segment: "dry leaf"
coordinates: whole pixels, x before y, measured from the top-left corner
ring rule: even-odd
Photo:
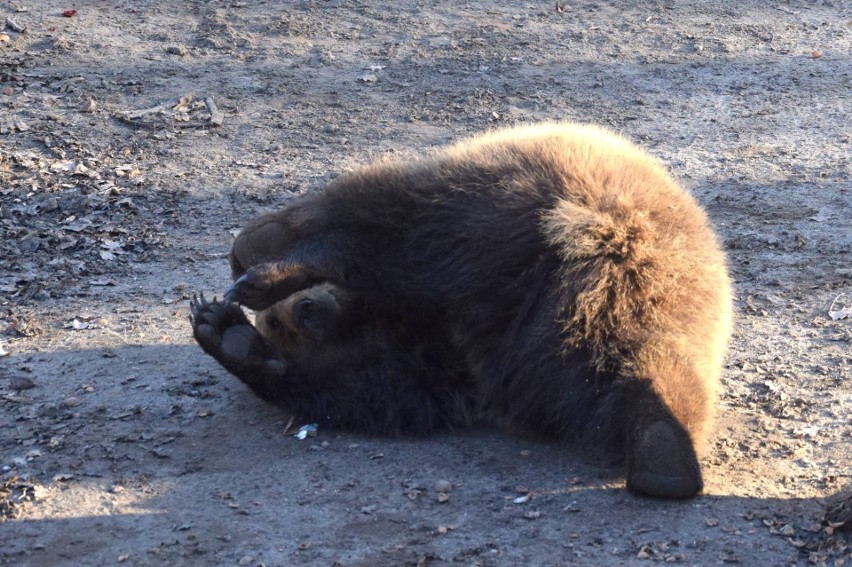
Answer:
[[[830,311],[829,316],[835,321],[844,319],[852,317],[852,308],[847,307],[836,311]]]

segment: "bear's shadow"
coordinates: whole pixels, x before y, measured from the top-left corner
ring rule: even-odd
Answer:
[[[821,507],[814,499],[752,498],[720,494],[673,502],[633,497],[624,490],[618,467],[600,467],[584,451],[484,428],[420,438],[375,438],[324,429],[302,441],[284,433],[289,417],[260,400],[194,345],[141,345],[46,352],[4,357],[9,377],[25,372],[37,385],[31,390],[12,391],[8,380],[0,381],[0,395],[8,400],[2,429],[15,432],[1,441],[5,464],[23,457],[18,476],[47,489],[37,490],[35,503],[25,504],[25,519],[5,523],[3,558],[23,564],[56,564],[64,561],[105,562],[127,553],[144,558],[148,549],[159,548],[163,557],[178,560],[198,548],[218,554],[242,545],[268,547],[267,554],[291,553],[308,540],[315,560],[336,560],[346,548],[353,559],[365,560],[390,544],[444,556],[473,548],[524,549],[529,533],[537,533],[537,553],[561,562],[573,557],[571,549],[584,548],[593,558],[599,549],[637,546],[644,541],[677,541],[689,559],[735,557],[739,551],[707,530],[718,524],[729,534],[747,534],[753,546],[771,549],[781,542],[765,525],[808,525],[821,520]],[[445,503],[440,502],[434,486],[439,479],[453,484]],[[444,525],[440,541],[416,535],[433,532]],[[25,461],[34,444],[40,455]]]

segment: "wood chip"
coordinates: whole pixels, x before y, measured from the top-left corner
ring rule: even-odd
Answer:
[[[24,33],[28,27],[26,25],[22,25],[18,23],[11,17],[7,17],[5,21],[6,27],[17,33]]]
[[[204,100],[206,105],[211,114],[210,123],[215,126],[221,126],[224,120],[224,116],[222,112],[218,109],[212,97],[208,97]]]

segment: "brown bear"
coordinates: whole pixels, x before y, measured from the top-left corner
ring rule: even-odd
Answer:
[[[629,490],[659,497],[689,497],[703,488],[696,452],[707,437],[730,329],[731,291],[723,254],[704,213],[652,158],[621,137],[595,126],[555,123],[499,131],[464,141],[412,162],[381,162],[344,174],[324,187],[248,224],[234,243],[231,260],[236,281],[222,303],[194,302],[193,328],[199,344],[262,397],[305,417],[361,430],[426,432],[457,423],[474,408],[524,428],[560,438],[585,438],[625,456]],[[327,281],[363,305],[353,340],[321,339],[311,356],[296,356],[267,330],[260,336],[234,303],[261,311]]]

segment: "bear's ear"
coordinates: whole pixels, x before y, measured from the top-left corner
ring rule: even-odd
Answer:
[[[317,322],[315,319],[315,304],[313,300],[309,298],[303,298],[296,303],[292,309],[292,319],[296,327],[301,328],[313,329],[317,326]]]

